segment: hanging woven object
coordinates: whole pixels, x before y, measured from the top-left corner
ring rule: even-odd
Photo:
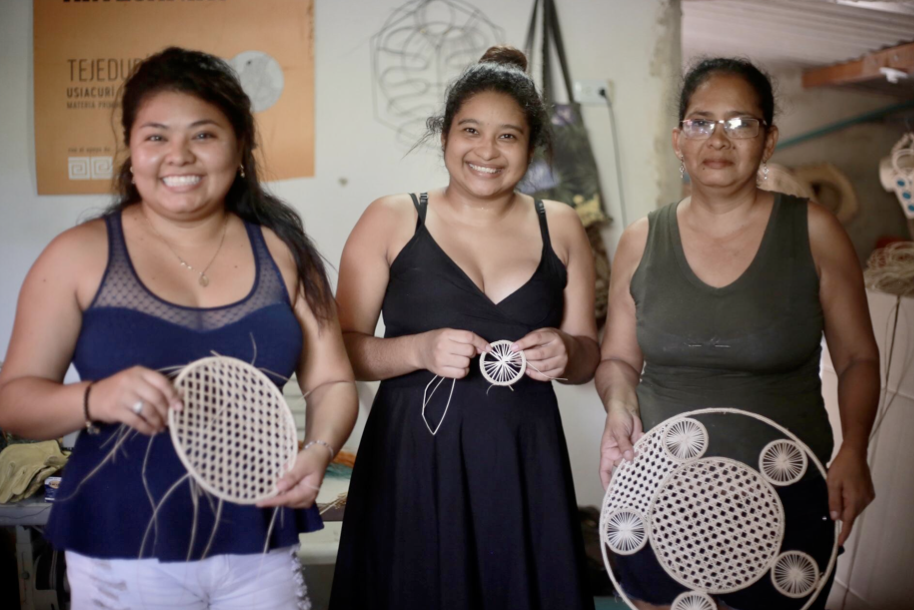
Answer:
[[[652,565],[669,579],[669,587],[681,590],[671,604],[671,610],[716,609],[715,598],[742,610],[766,609],[803,610],[811,605],[825,585],[834,566],[837,549],[837,527],[828,517],[826,471],[821,463],[797,437],[768,418],[735,409],[706,409],[682,414],[657,425],[635,444],[636,457],[617,466],[603,500],[600,529],[605,566],[619,593],[630,607],[636,608],[625,594],[625,582],[618,577],[618,565],[638,553],[638,566]],[[727,596],[739,596],[737,604]]]
[[[867,287],[878,291],[899,296],[909,296],[914,295],[914,242],[910,241],[892,242],[882,248],[875,249],[868,259],[864,277]]]
[[[554,0],[534,0],[533,8],[524,49],[532,69],[536,32],[539,23],[543,97],[550,109],[552,130],[554,137],[554,154],[550,164],[545,158],[538,157],[533,160],[524,179],[517,189],[538,198],[563,202],[576,210],[586,230],[595,261],[595,316],[599,326],[604,323],[608,309],[608,291],[611,266],[600,228],[610,223],[600,182],[599,171],[579,104],[574,99],[570,70]],[[567,103],[555,103],[556,78],[552,71],[553,52],[558,59],[561,82],[564,86]]]
[[[220,499],[240,504],[253,504],[277,495],[276,483],[290,468],[297,454],[298,446],[295,420],[280,391],[267,375],[248,363],[234,358],[218,356],[198,360],[183,368],[175,381],[175,386],[182,394],[183,410],[169,410],[169,430],[176,452],[190,475],[202,488]]]
[[[880,180],[885,190],[894,192],[903,211],[907,218],[914,219],[914,132],[909,132],[904,134],[893,147],[889,156],[881,160],[879,170]]]

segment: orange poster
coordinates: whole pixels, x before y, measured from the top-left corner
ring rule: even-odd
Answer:
[[[259,160],[268,180],[313,176],[314,170],[314,117],[313,0],[34,0],[34,96],[36,169],[39,194],[85,194],[110,192],[112,176],[125,153],[116,109],[118,90],[132,67],[140,60],[170,45],[210,52],[230,62],[252,100],[261,141]]]

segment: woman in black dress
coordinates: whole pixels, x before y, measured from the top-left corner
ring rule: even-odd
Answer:
[[[560,203],[535,201],[514,191],[538,146],[549,146],[547,110],[525,70],[526,58],[516,49],[495,47],[448,89],[444,115],[429,122],[440,135],[450,185],[427,194],[385,196],[370,205],[353,231],[342,255],[338,294],[344,336],[358,379],[382,381],[363,435],[349,495],[331,599],[332,609],[593,609],[583,578],[583,551],[568,456],[552,379],[581,384],[591,379],[599,358],[594,318],[592,257],[585,232],[573,209]],[[475,359],[498,340],[507,340],[527,355],[527,373],[510,388],[489,385]],[[381,312],[386,326],[385,338],[373,336]]]

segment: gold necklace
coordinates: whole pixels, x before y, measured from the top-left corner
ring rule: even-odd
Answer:
[[[214,254],[207,265],[200,272],[188,263],[178,254],[167,240],[157,231],[144,212],[141,211],[141,214],[151,230],[155,233],[178,260],[181,266],[191,271],[198,273],[198,282],[201,287],[207,287],[210,281],[206,272],[213,263],[221,250],[227,232],[228,214],[226,214],[222,235],[218,246]]]

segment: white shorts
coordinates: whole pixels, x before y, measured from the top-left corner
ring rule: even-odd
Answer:
[[[265,554],[243,555],[217,555],[200,561],[164,563],[154,559],[96,559],[66,550],[67,577],[71,588],[71,610],[200,610],[204,609],[235,610],[310,610],[296,547],[276,549]]]

